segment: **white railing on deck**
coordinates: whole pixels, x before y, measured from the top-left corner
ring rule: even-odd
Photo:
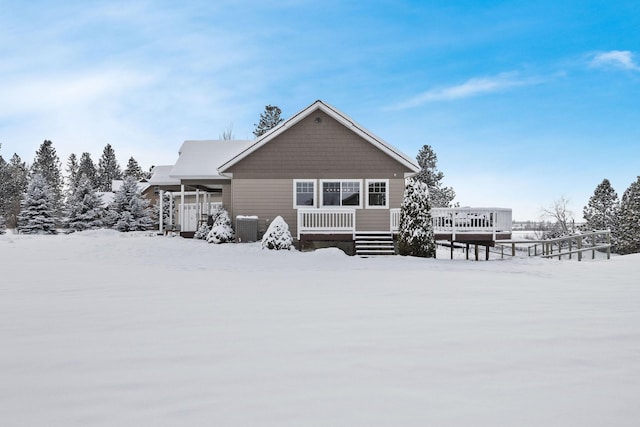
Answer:
[[[300,239],[300,235],[305,233],[318,234],[350,233],[355,235],[356,218],[355,209],[299,209],[297,216],[297,238]]]
[[[390,231],[394,233],[397,233],[399,229],[400,215],[400,211],[399,207],[394,209],[390,209]]]
[[[450,233],[455,238],[455,234],[468,233],[492,233],[495,239],[495,234],[499,232],[512,232],[512,210],[504,208],[432,208],[431,213],[434,233]]]

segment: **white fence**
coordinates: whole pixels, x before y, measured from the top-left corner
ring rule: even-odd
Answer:
[[[355,234],[356,226],[356,215],[354,209],[299,209],[297,217],[297,238],[300,239],[300,235],[307,233],[317,234],[348,233]]]

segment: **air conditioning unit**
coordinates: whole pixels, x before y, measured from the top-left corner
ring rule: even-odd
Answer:
[[[236,216],[236,241],[240,243],[241,242],[256,242],[258,239],[258,216]]]

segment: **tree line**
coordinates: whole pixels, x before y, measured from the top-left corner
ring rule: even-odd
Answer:
[[[147,212],[149,206],[141,207],[144,202],[131,201],[137,197],[131,187],[142,179],[148,177],[149,173],[144,171],[132,156],[129,160],[126,167],[123,171],[116,158],[114,150],[110,144],[106,145],[96,165],[88,152],[82,153],[79,159],[74,153],[69,156],[64,175],[60,160],[51,141],[46,139],[37,150],[33,162],[29,166],[16,152],[8,162],[3,157],[0,151],[0,234],[7,228],[15,228],[22,233],[32,233],[55,234],[57,227],[65,227],[74,230],[107,226],[115,227],[121,220],[122,210],[134,210],[127,215],[134,217],[144,210],[144,217],[150,217],[151,211]],[[104,208],[98,192],[111,192],[113,180],[124,180],[121,189],[129,192],[126,209],[121,205],[116,207],[115,202]],[[135,221],[147,223],[148,219],[136,218]],[[121,229],[131,225],[120,224]],[[137,205],[138,210],[130,205]]]

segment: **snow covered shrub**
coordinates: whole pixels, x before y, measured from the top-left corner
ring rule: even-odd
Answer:
[[[227,211],[223,209],[220,209],[215,217],[211,230],[207,236],[207,243],[217,243],[215,244],[230,242],[234,240],[235,235],[232,227],[232,223]]]
[[[201,224],[197,231],[196,231],[194,235],[194,239],[206,239],[208,235],[211,230],[211,228],[208,224],[204,223],[206,224]]]
[[[24,234],[57,234],[56,225],[55,200],[55,196],[42,175],[36,173],[29,182],[25,197],[21,204],[21,210],[18,216],[18,232]]]
[[[435,242],[431,219],[429,202],[428,201],[428,188],[426,183],[409,178],[406,181],[404,196],[401,207],[400,216],[398,237],[400,254],[420,257],[435,258]]]
[[[281,250],[285,249],[289,250],[293,244],[293,240],[288,225],[281,216],[277,216],[270,224],[262,239],[262,248]]]

